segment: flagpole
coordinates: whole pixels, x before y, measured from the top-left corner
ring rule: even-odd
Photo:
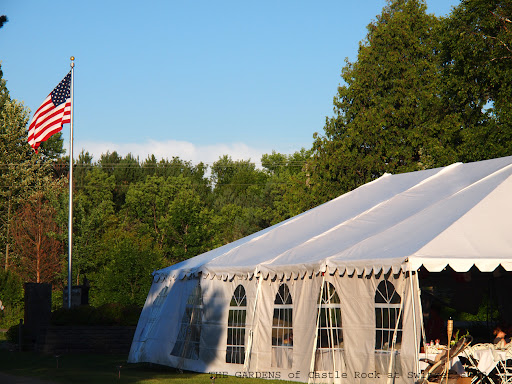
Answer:
[[[71,98],[70,125],[70,154],[69,159],[70,163],[69,180],[69,219],[68,230],[69,228],[68,237],[68,309],[72,308],[71,307],[72,283],[72,240],[73,218],[73,119],[74,103],[73,99],[74,87],[74,58],[72,55],[70,59],[71,61],[70,65],[71,67],[71,84],[70,88]]]

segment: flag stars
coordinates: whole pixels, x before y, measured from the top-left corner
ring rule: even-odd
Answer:
[[[70,96],[71,71],[65,77],[52,92],[51,94],[51,98],[54,105],[57,106],[65,102]]]

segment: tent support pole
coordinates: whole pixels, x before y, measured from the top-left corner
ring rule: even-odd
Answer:
[[[255,313],[256,315],[257,304],[261,289],[263,278],[260,274],[258,277],[256,277],[256,271],[253,276],[258,279],[258,284],[256,292],[256,295],[253,308],[252,317],[252,324],[251,328],[249,332],[248,340],[248,344],[245,352],[244,371],[248,372],[250,367],[250,363],[253,341],[254,329],[258,326],[255,324],[256,318]]]
[[[427,342],[425,329],[424,324],[423,315],[421,315],[420,318],[420,325],[423,343],[424,346],[426,346]],[[419,285],[419,280],[418,275],[416,272],[415,287],[416,289],[419,294],[420,299],[421,297],[421,293]],[[422,306],[421,303],[421,299],[419,304],[420,306],[420,311],[419,313],[423,314]],[[419,360],[419,355],[418,358]]]
[[[406,283],[404,283],[404,287],[401,298],[402,296],[404,299],[400,303],[400,307],[398,317],[396,321],[395,327],[391,344],[391,348],[389,361],[387,373],[387,383],[391,383],[391,378],[393,383],[395,382],[395,371],[390,375],[392,367],[395,366],[396,359],[395,354],[395,349],[398,330],[399,325],[401,320],[404,306],[405,306],[405,298]]]
[[[417,337],[417,333],[416,314],[415,305],[416,295],[417,291],[414,288],[412,278],[413,280],[413,272],[409,261],[406,263],[408,264],[411,295],[412,301],[413,324],[414,340],[414,345],[415,373],[415,377],[418,377],[419,371],[419,349]],[[417,272],[415,272],[415,278],[417,281]]]
[[[311,377],[311,373],[314,372],[315,359],[315,355],[317,346],[318,333],[320,314],[320,306],[319,308],[318,306],[318,311],[316,323],[315,333],[312,351],[312,353],[310,365],[310,372],[308,375],[308,384],[312,383]],[[323,272],[322,275],[322,279],[320,295],[320,305],[321,307],[321,301],[323,296],[323,292],[325,280],[325,272]]]
[[[330,287],[328,287],[328,293],[327,291],[328,301],[328,307],[326,313],[326,324],[328,324],[330,333],[330,342],[331,352],[333,363],[333,376],[336,377],[336,371],[337,373],[336,366],[335,356],[334,345],[334,339],[333,328],[332,330],[333,324],[331,315],[330,298],[331,296]],[[320,300],[321,303],[323,299],[321,295]]]

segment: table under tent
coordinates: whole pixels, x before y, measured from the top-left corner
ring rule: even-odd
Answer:
[[[192,371],[250,377],[272,378],[305,382],[359,383],[364,382],[414,382],[421,369],[418,360],[422,336],[423,321],[418,270],[440,272],[449,268],[459,273],[475,268],[483,272],[512,271],[512,156],[467,164],[456,163],[446,167],[395,175],[387,174],[346,194],[297,216],[249,236],[156,272],[136,330],[128,362],[150,362]]]

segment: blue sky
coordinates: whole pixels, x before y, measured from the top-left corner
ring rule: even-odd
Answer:
[[[185,160],[211,164],[224,154],[235,159],[250,159],[258,164],[262,154],[276,151],[288,154],[311,146],[314,132],[322,133],[326,117],[332,116],[332,100],[341,81],[340,73],[346,57],[353,62],[357,57],[358,44],[366,36],[366,26],[381,12],[386,0],[346,0],[304,1],[300,0],[218,1],[144,1],[93,0],[81,1],[1,0],[0,12],[10,19],[0,31],[0,61],[11,97],[23,102],[33,113],[69,70],[70,56],[75,56],[74,157],[84,148],[97,161],[102,153],[116,151],[124,156],[129,152],[143,160],[150,154],[169,159],[176,155]],[[447,15],[458,0],[427,0],[428,11],[438,16]],[[69,148],[69,125],[64,125],[65,147]]]

